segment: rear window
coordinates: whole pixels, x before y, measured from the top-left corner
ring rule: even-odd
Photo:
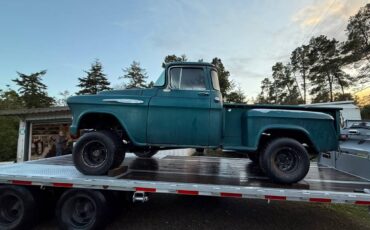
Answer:
[[[218,74],[215,70],[211,70],[211,74],[212,82],[213,89],[220,91],[220,87],[219,83]]]
[[[193,90],[205,90],[206,86],[204,72],[202,68],[191,68],[175,67],[170,69],[170,85],[172,89]]]

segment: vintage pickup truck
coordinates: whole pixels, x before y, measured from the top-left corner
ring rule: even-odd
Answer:
[[[217,70],[213,65],[206,63],[181,62],[168,64],[152,88],[146,89],[132,89],[105,91],[95,95],[74,96],[69,98],[67,102],[72,111],[73,121],[70,130],[73,135],[78,135],[81,129],[85,131],[74,146],[73,153],[74,162],[78,170],[84,174],[95,175],[106,174],[109,170],[118,166],[122,163],[126,151],[134,152],[140,157],[152,157],[159,149],[180,148],[217,148],[236,151],[248,154],[250,159],[259,164],[261,168],[269,178],[278,183],[294,183],[303,179],[309,170],[310,158],[321,152],[337,150],[339,134],[339,110],[331,108],[312,108],[300,106],[254,105],[224,103],[220,91]]]

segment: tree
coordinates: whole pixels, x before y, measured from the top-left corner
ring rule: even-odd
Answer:
[[[61,98],[57,99],[55,104],[58,106],[67,106],[67,101],[68,97],[72,96],[71,95],[69,91],[67,90],[65,90],[61,92],[60,91],[59,96],[61,96]]]
[[[329,40],[326,36],[322,35],[321,36],[313,38],[310,41],[311,50],[310,55],[310,64],[311,66],[309,78],[312,85],[310,93],[313,97],[313,102],[319,102],[334,101],[334,94],[337,89],[341,90],[341,94],[345,94],[344,90],[353,84],[355,80],[352,77],[341,70],[342,63],[341,62],[340,52],[338,48],[338,41],[334,39]]]
[[[246,103],[246,97],[240,86],[237,89],[237,90],[231,92],[227,95],[226,100],[227,102],[240,103]]]
[[[356,15],[350,17],[349,22],[347,26],[347,40],[344,45],[343,50],[346,53],[350,53],[352,60],[358,60],[364,57],[367,57],[370,53],[370,3],[361,8]]]
[[[366,105],[361,108],[361,118],[364,119],[370,119],[370,104]]]
[[[0,136],[0,161],[10,161],[16,159],[18,132],[19,119],[15,117],[0,117],[0,131],[1,129]],[[0,90],[0,109],[16,109],[23,108],[23,101],[20,95],[14,90],[9,88],[5,90]]]
[[[291,67],[288,65],[283,65],[283,63],[279,62],[277,62],[272,68],[273,73],[272,74],[273,80],[274,80],[273,84],[275,93],[275,99],[276,103],[281,104],[296,104],[303,103],[299,94],[299,90],[294,78],[292,78],[292,74]]]
[[[125,85],[127,89],[128,88],[145,88],[147,87],[146,82],[146,80],[148,77],[144,68],[141,67],[139,62],[133,61],[133,62],[130,66],[130,67],[123,70],[126,74],[119,79],[124,78],[129,80],[129,83]]]
[[[370,4],[368,4],[363,7],[361,7],[357,14],[350,17],[349,22],[347,26],[347,39],[344,43],[342,47],[342,53],[348,55],[343,58],[344,64],[349,64],[357,62],[362,60],[366,60],[365,65],[361,65],[359,71],[358,80],[362,82],[368,82],[370,78],[369,76],[370,68]]]
[[[261,91],[259,95],[258,95],[255,103],[258,104],[272,104],[276,103],[275,93],[273,84],[270,80],[269,78],[264,78],[261,83]]]
[[[303,93],[303,103],[306,104],[307,102],[307,94],[308,82],[308,78],[310,67],[310,60],[309,56],[310,52],[310,49],[308,45],[302,45],[294,50],[291,55],[291,57],[292,71],[295,72],[299,73],[301,81],[301,85]]]
[[[230,79],[229,81],[230,73],[230,72],[226,70],[220,58],[214,57],[211,63],[215,66],[218,72],[219,83],[220,85],[220,90],[223,97],[226,98],[228,93],[234,88],[234,85],[232,81]]]
[[[84,71],[87,75],[86,77],[78,78],[79,82],[80,82],[77,86],[81,88],[76,94],[78,95],[89,94],[96,94],[101,91],[106,90],[111,90],[110,85],[110,83],[103,72],[103,68],[101,63],[100,63],[98,59],[96,59],[94,63],[92,63],[89,71]]]
[[[339,93],[335,93],[334,97],[334,101],[343,101],[354,100],[354,98],[352,94],[348,93],[343,93],[345,94]]]
[[[174,54],[172,55],[168,55],[164,58],[164,62],[162,63],[162,67],[165,68],[166,64],[168,64],[172,62],[186,62],[188,60],[185,54],[180,55],[182,56],[177,56]]]
[[[46,70],[41,71],[27,75],[19,72],[17,72],[18,78],[11,80],[16,83],[19,87],[18,91],[22,100],[27,108],[50,107],[54,103],[54,99],[48,96],[47,91],[47,86],[42,83],[42,77],[46,74]]]

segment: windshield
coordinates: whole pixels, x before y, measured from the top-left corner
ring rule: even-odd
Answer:
[[[165,72],[164,70],[154,84],[154,86],[164,86],[165,82]]]

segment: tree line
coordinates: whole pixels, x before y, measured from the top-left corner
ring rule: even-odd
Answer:
[[[346,29],[346,40],[342,42],[324,35],[313,37],[309,40],[308,44],[304,44],[294,49],[291,54],[289,62],[285,63],[279,61],[272,66],[272,76],[263,79],[261,83],[261,91],[256,100],[256,103],[265,104],[305,104],[311,101],[312,103],[323,102],[328,102],[354,99],[353,95],[348,91],[354,86],[370,81],[370,4],[367,4],[358,11],[355,15],[350,17]],[[345,69],[355,69],[357,73],[351,73]]]
[[[57,99],[48,95],[47,91],[47,87],[43,82],[43,78],[47,73],[46,69],[38,72],[27,74],[17,72],[17,78],[11,80],[16,83],[18,89],[16,90],[9,88],[0,90],[0,102],[4,101],[4,106],[0,107],[0,109],[9,109],[10,104],[6,103],[8,99],[7,95],[13,95],[17,100],[16,106],[24,108],[35,108],[48,107],[58,105],[65,105],[65,101],[71,94],[68,90],[60,93],[61,98]],[[88,71],[84,71],[85,76],[78,78],[78,90],[75,95],[96,94],[101,91],[114,89],[104,72],[102,63],[97,58],[91,65]],[[240,88],[237,88],[235,83],[230,78],[230,72],[226,70],[220,58],[215,57],[212,62],[218,70],[221,92],[226,102],[231,102],[242,103],[246,102],[246,97]],[[153,87],[154,83],[153,81],[147,82],[148,76],[146,71],[137,61],[133,61],[129,67],[122,69],[123,74],[117,78],[123,79],[123,85],[117,88],[148,88]],[[164,68],[166,64],[173,62],[188,61],[186,55],[177,56],[175,55],[167,55],[164,59],[162,66]]]

